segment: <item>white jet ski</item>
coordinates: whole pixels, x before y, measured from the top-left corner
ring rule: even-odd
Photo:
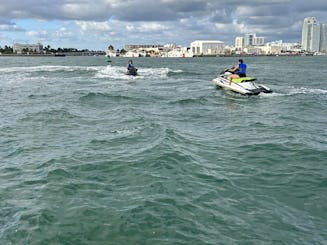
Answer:
[[[218,78],[213,79],[213,83],[217,86],[229,90],[245,95],[257,95],[261,93],[261,92],[266,93],[271,93],[272,91],[271,89],[263,85],[255,83],[256,78],[250,77],[246,77],[234,78],[231,82],[228,78],[232,73],[227,70],[223,72],[217,77]]]

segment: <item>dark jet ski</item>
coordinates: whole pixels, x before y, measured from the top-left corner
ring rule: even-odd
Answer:
[[[138,75],[137,71],[138,69],[133,66],[129,68],[128,67],[126,74],[127,75],[135,76]]]

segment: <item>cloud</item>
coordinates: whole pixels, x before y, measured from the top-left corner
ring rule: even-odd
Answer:
[[[113,29],[108,21],[104,22],[88,21],[76,21],[76,25],[79,26],[82,31],[88,33],[92,31],[93,32],[105,32],[110,31]]]
[[[25,31],[24,29],[17,26],[16,23],[15,23],[11,21],[6,19],[0,18],[0,31],[5,31],[12,32],[10,31],[16,32],[20,32]]]
[[[18,2],[10,0],[1,0],[0,11],[0,31],[9,33],[15,39],[15,33],[25,33],[25,39],[38,40],[54,43],[69,43],[76,45],[90,44],[99,47],[107,47],[110,42],[122,45],[129,43],[156,43],[175,42],[186,46],[195,39],[217,39],[232,44],[236,36],[242,35],[249,32],[265,37],[267,41],[271,40],[282,39],[286,41],[300,41],[303,19],[308,16],[314,16],[321,22],[327,22],[327,5],[324,0],[245,0],[241,1],[237,0],[127,0],[123,1],[117,0],[58,0],[54,1],[46,0],[26,0]],[[36,22],[42,20],[44,24],[32,25],[32,20]],[[49,23],[60,23],[56,26],[49,28]],[[27,19],[31,25],[22,25]]]
[[[0,31],[15,32],[23,32],[24,30],[24,29],[19,27],[15,24],[0,24]]]

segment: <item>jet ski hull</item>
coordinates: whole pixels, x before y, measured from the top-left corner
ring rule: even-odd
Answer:
[[[128,69],[126,73],[126,75],[136,76],[137,75],[137,71],[138,69],[134,67],[132,67]]]
[[[217,78],[213,79],[213,82],[215,85],[224,89],[230,90],[244,95],[257,95],[261,93],[271,93],[272,91],[271,89],[263,85],[253,82],[257,79],[253,78],[240,78],[240,82],[236,83],[234,82],[230,82],[227,77],[226,74],[222,74],[217,77]]]

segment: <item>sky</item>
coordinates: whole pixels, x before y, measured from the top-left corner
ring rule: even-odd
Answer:
[[[266,42],[278,40],[285,42],[301,42],[301,34],[304,17],[316,17],[319,23],[327,23],[327,0],[321,0],[25,0],[21,1],[7,0],[0,0],[0,46],[13,46],[13,43],[26,43],[31,44],[40,43],[45,46],[49,45],[53,48],[71,48],[95,50],[105,50],[110,44],[116,49],[121,49],[127,44],[168,44],[172,43],[188,47],[194,40],[222,40],[227,45],[233,45],[236,36],[243,36],[247,33],[254,33],[258,36],[264,37]]]

